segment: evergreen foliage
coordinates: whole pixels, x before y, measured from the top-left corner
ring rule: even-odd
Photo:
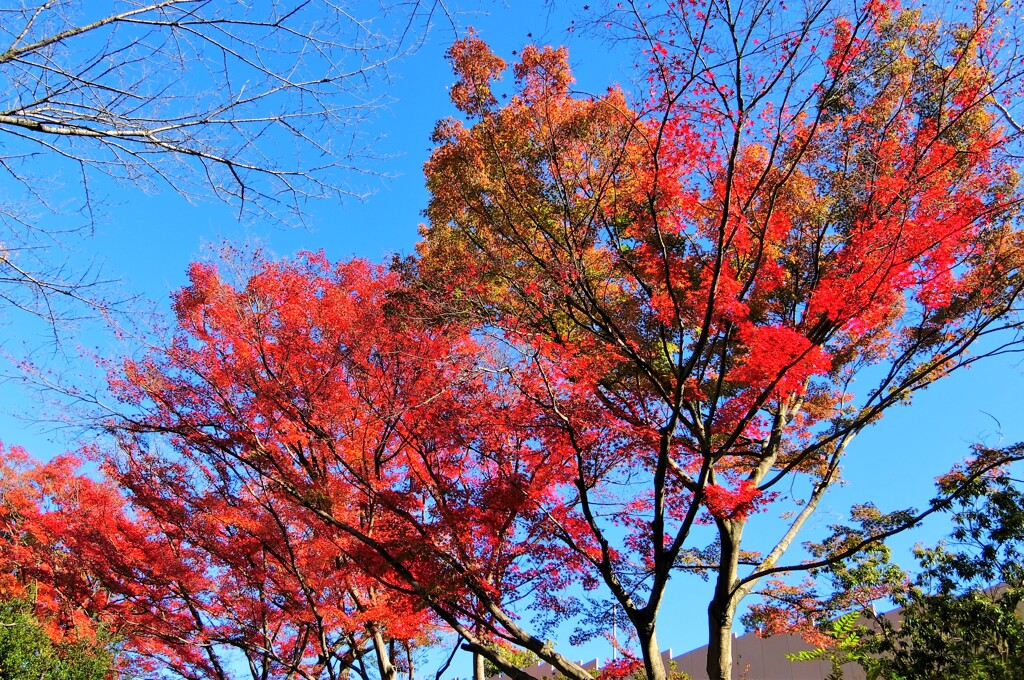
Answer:
[[[16,599],[0,602],[0,678],[7,680],[107,680],[112,677],[114,664],[114,651],[108,641],[53,642],[47,634],[43,626],[33,615],[30,603],[24,600]]]

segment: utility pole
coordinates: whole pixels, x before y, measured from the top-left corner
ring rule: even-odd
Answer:
[[[613,603],[612,610],[612,626],[613,630],[612,653],[612,660],[614,663],[617,659],[617,608]]]

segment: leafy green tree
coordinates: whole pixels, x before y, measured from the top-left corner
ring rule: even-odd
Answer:
[[[1024,621],[1021,617],[1021,605],[1024,595],[1024,489],[1006,470],[995,475],[975,481],[950,509],[954,527],[947,541],[930,548],[918,547],[915,551],[921,570],[909,589],[893,598],[902,610],[899,624],[881,618],[879,634],[871,637],[869,645],[880,657],[884,678],[956,678],[964,680],[1012,680],[1020,677],[1024,662]]]
[[[507,662],[517,668],[521,669],[536,665],[541,660],[535,654],[528,650],[495,645],[495,649],[500,657]],[[501,675],[502,671],[488,659],[484,659],[483,663],[484,667],[484,674],[486,678],[492,678]]]
[[[106,680],[112,676],[114,667],[114,651],[109,641],[100,640],[93,642],[53,642],[32,612],[31,606],[27,601],[17,599],[0,602],[0,678],[7,680]]]
[[[948,500],[937,508],[951,517],[952,529],[947,539],[935,546],[915,548],[918,570],[913,578],[889,561],[889,547],[877,543],[871,551],[829,566],[824,570],[832,593],[814,592],[812,599],[798,587],[789,588],[804,598],[780,601],[787,591],[779,585],[773,588],[776,604],[752,608],[746,623],[776,632],[801,629],[800,621],[826,621],[803,632],[817,649],[790,656],[793,661],[823,659],[833,663],[833,677],[841,677],[841,666],[857,662],[871,678],[894,680],[953,678],[960,680],[1016,680],[1024,666],[1024,491],[1007,466],[998,466],[978,475],[978,461],[971,462],[939,480],[940,491]],[[872,627],[865,626],[864,595],[886,596],[901,608],[897,617],[875,616]],[[1010,454],[1018,445],[1002,451]]]

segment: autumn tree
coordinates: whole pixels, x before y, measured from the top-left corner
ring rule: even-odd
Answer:
[[[338,541],[294,503],[281,504],[258,485],[227,484],[210,469],[190,468],[182,463],[141,465],[138,452],[119,470],[107,468],[110,478],[99,483],[75,471],[78,461],[68,456],[43,464],[33,461],[17,448],[3,455],[3,503],[0,509],[0,595],[30,607],[27,616],[39,617],[39,639],[60,649],[85,651],[112,637],[117,640],[119,670],[129,675],[157,671],[182,677],[227,680],[238,676],[241,661],[255,677],[321,679],[349,676],[389,680],[410,669],[412,648],[429,641],[432,619],[399,593],[381,593],[352,563]]]
[[[435,2],[384,3],[366,15],[323,1],[254,5],[186,0],[151,2],[85,2],[81,0],[8,0],[0,4],[0,171],[5,194],[0,206],[0,296],[7,303],[53,319],[66,309],[63,300],[98,301],[101,278],[95,269],[71,266],[61,260],[60,239],[84,235],[95,225],[114,183],[122,186],[179,193],[190,200],[214,199],[236,206],[240,216],[299,222],[309,200],[358,193],[357,175],[368,170],[364,121],[384,101],[388,64],[417,44],[431,18],[443,18],[444,8]]]
[[[502,637],[493,630],[521,629],[513,612],[525,602],[543,602],[558,619],[562,590],[580,570],[579,556],[548,539],[554,522],[575,522],[562,509],[536,509],[531,499],[555,494],[569,482],[573,470],[562,449],[552,450],[540,441],[551,428],[527,396],[495,364],[495,348],[460,319],[454,319],[394,270],[359,261],[331,264],[321,255],[308,254],[295,262],[258,262],[249,278],[235,283],[211,265],[193,265],[189,285],[174,298],[179,330],[174,344],[128,365],[114,387],[135,413],[109,422],[129,451],[148,450],[151,434],[167,435],[176,457],[216,470],[228,485],[259,483],[313,515],[344,540],[322,553],[353,560],[383,591],[407,596],[429,610],[461,637],[472,652],[485,657],[503,671],[524,676],[499,650]],[[161,465],[160,459],[139,460],[140,469]]]
[[[574,94],[564,50],[526,48],[515,68],[516,93],[503,105],[492,89],[505,64],[478,40],[460,42],[450,53],[459,79],[451,97],[466,119],[442,121],[426,174],[431,197],[418,268],[427,285],[508,342],[512,376],[545,376],[541,392],[522,386],[563,437],[576,473],[557,501],[535,501],[573,517],[552,534],[581,558],[587,576],[601,581],[635,629],[648,677],[663,678],[655,627],[669,577],[710,573],[716,588],[708,609],[710,678],[731,678],[731,633],[739,603],[767,576],[806,570],[850,554],[919,520],[920,513],[858,512],[859,527],[809,563],[786,554],[829,488],[839,480],[842,461],[858,432],[938,378],[1016,343],[1021,286],[1014,108],[1022,71],[1004,8],[977,5],[946,19],[895,2],[787,7],[785,3],[681,3],[641,11],[636,5],[607,15],[607,22],[644,41],[650,95],[633,101],[614,88],[599,97]],[[762,553],[744,549],[744,533],[756,515],[775,506],[787,513],[786,526]]]
[[[527,47],[515,68],[515,88],[503,104],[494,82],[506,65],[474,36],[457,43],[449,53],[459,79],[450,92],[464,118],[441,121],[426,174],[432,196],[418,256],[389,270],[357,262],[332,264],[320,256],[258,266],[252,277],[235,283],[210,266],[196,265],[175,301],[178,334],[173,342],[126,366],[115,386],[133,414],[109,423],[141,451],[151,435],[167,436],[178,455],[238,479],[257,478],[364,549],[380,587],[412,595],[461,636],[466,647],[515,679],[527,676],[496,651],[506,644],[528,649],[569,679],[588,680],[589,674],[543,639],[550,626],[615,606],[637,641],[622,670],[665,680],[656,627],[670,577],[709,576],[715,593],[705,606],[710,638],[708,674],[716,680],[732,677],[731,633],[741,601],[778,574],[805,572],[859,553],[918,522],[999,460],[983,454],[933,505],[891,513],[862,504],[810,560],[789,550],[840,472],[857,433],[934,381],[987,356],[1016,348],[1022,278],[1013,110],[1021,60],[1005,36],[1007,7],[978,6],[945,19],[887,1],[860,4],[671,4],[613,11],[605,22],[645,41],[649,92],[638,98],[614,88],[599,96],[574,93],[565,50]],[[755,552],[744,539],[749,527],[770,510],[784,523],[766,523]],[[575,639],[604,633],[582,626]]]

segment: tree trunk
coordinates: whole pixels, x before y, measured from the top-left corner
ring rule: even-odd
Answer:
[[[709,641],[706,671],[710,680],[732,680],[732,627],[735,619],[737,599],[734,589],[737,581],[739,549],[745,522],[732,520],[718,520],[718,526],[721,546],[720,563],[716,581],[715,592],[708,609]]]
[[[637,627],[646,674],[647,680],[668,680],[668,676],[658,643],[653,622],[649,626]]]
[[[709,641],[707,663],[706,669],[710,680],[732,680],[732,667],[733,663],[732,652],[732,627],[735,615],[735,606],[730,602],[726,602],[724,607],[720,607],[716,597],[709,607]]]
[[[378,668],[379,674],[381,680],[398,680],[396,667],[392,664],[388,645],[380,631],[376,626],[369,628],[372,636]]]
[[[485,669],[484,658],[481,654],[473,652],[473,680],[485,680]]]

